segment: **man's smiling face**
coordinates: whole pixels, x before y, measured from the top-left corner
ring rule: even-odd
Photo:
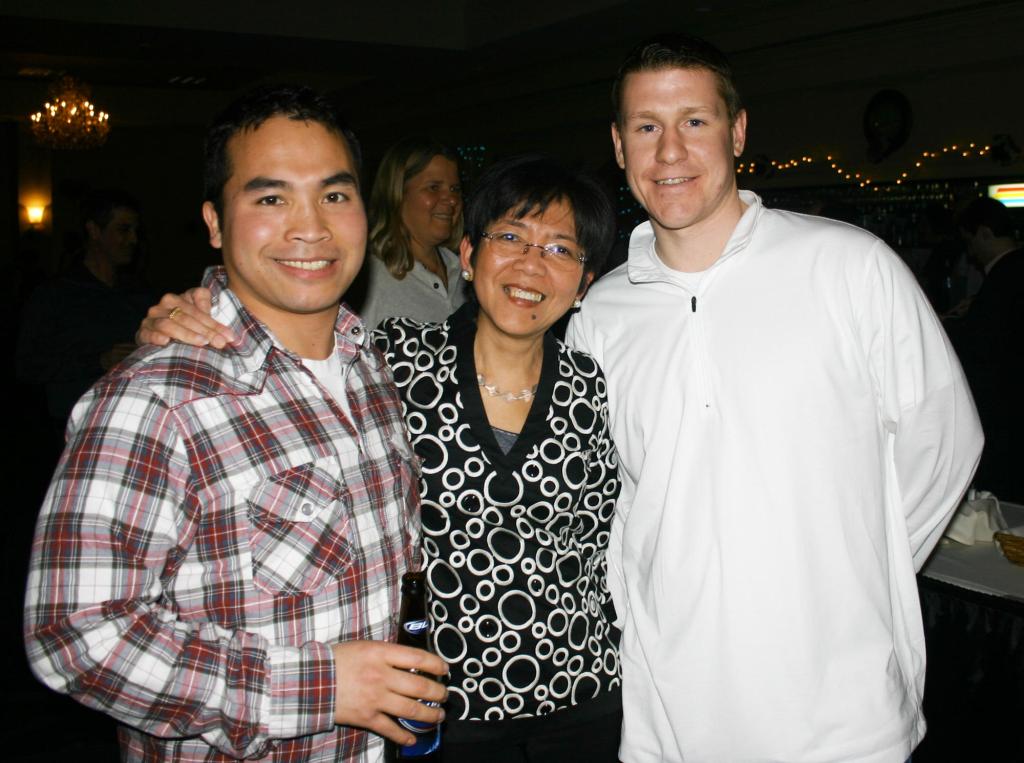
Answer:
[[[715,225],[736,202],[734,158],[742,152],[745,139],[746,113],[741,111],[731,123],[727,107],[718,89],[716,77],[710,70],[699,68],[667,68],[630,73],[624,80],[621,102],[621,124],[612,124],[612,134],[618,164],[624,169],[632,192],[648,213],[656,229],[674,231]]]
[[[244,129],[229,139],[227,146],[230,174],[222,193],[222,215],[218,215],[211,201],[204,204],[203,213],[210,231],[211,245],[222,249],[230,287],[247,309],[278,334],[294,323],[296,316],[320,315],[333,324],[341,295],[349,286],[362,265],[366,241],[366,219],[352,154],[344,138],[320,124],[275,115],[254,129]]]

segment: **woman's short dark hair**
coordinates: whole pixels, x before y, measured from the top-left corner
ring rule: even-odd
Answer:
[[[730,123],[734,123],[743,107],[733,76],[731,66],[726,56],[720,50],[703,39],[683,34],[664,34],[644,41],[630,51],[622,62],[612,86],[612,102],[616,122],[620,127],[623,123],[622,104],[624,81],[629,74],[647,71],[658,71],[670,69],[702,69],[711,72],[716,78],[719,93],[726,106]]]
[[[599,273],[613,242],[615,230],[614,212],[608,196],[596,180],[584,171],[571,169],[548,157],[540,155],[525,155],[507,159],[491,166],[478,177],[465,212],[465,225],[470,244],[476,248],[488,227],[501,218],[508,217],[518,220],[530,215],[543,214],[551,204],[560,201],[567,203],[573,212],[577,239],[586,257],[583,273]]]
[[[263,85],[249,91],[234,101],[215,117],[207,130],[205,142],[204,199],[213,203],[218,215],[222,215],[222,191],[232,172],[226,146],[233,136],[245,130],[255,130],[272,117],[283,116],[296,121],[317,123],[344,139],[351,153],[357,172],[361,164],[361,152],[359,142],[334,105],[326,97],[307,87],[293,84]]]

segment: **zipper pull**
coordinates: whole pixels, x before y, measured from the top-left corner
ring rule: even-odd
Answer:
[[[696,296],[692,296],[691,301],[691,309],[694,314],[696,312],[697,300]]]

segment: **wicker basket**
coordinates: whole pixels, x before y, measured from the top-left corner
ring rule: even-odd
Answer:
[[[998,544],[1004,555],[1009,561],[1015,564],[1024,566],[1024,537],[1014,535],[1007,533],[999,532],[994,534],[994,539]]]

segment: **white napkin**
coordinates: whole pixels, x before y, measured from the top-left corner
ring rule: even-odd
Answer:
[[[978,491],[970,490],[957,509],[943,536],[967,546],[980,541],[991,542],[995,532],[1006,531],[1007,525],[1000,509],[998,499],[988,491]]]

